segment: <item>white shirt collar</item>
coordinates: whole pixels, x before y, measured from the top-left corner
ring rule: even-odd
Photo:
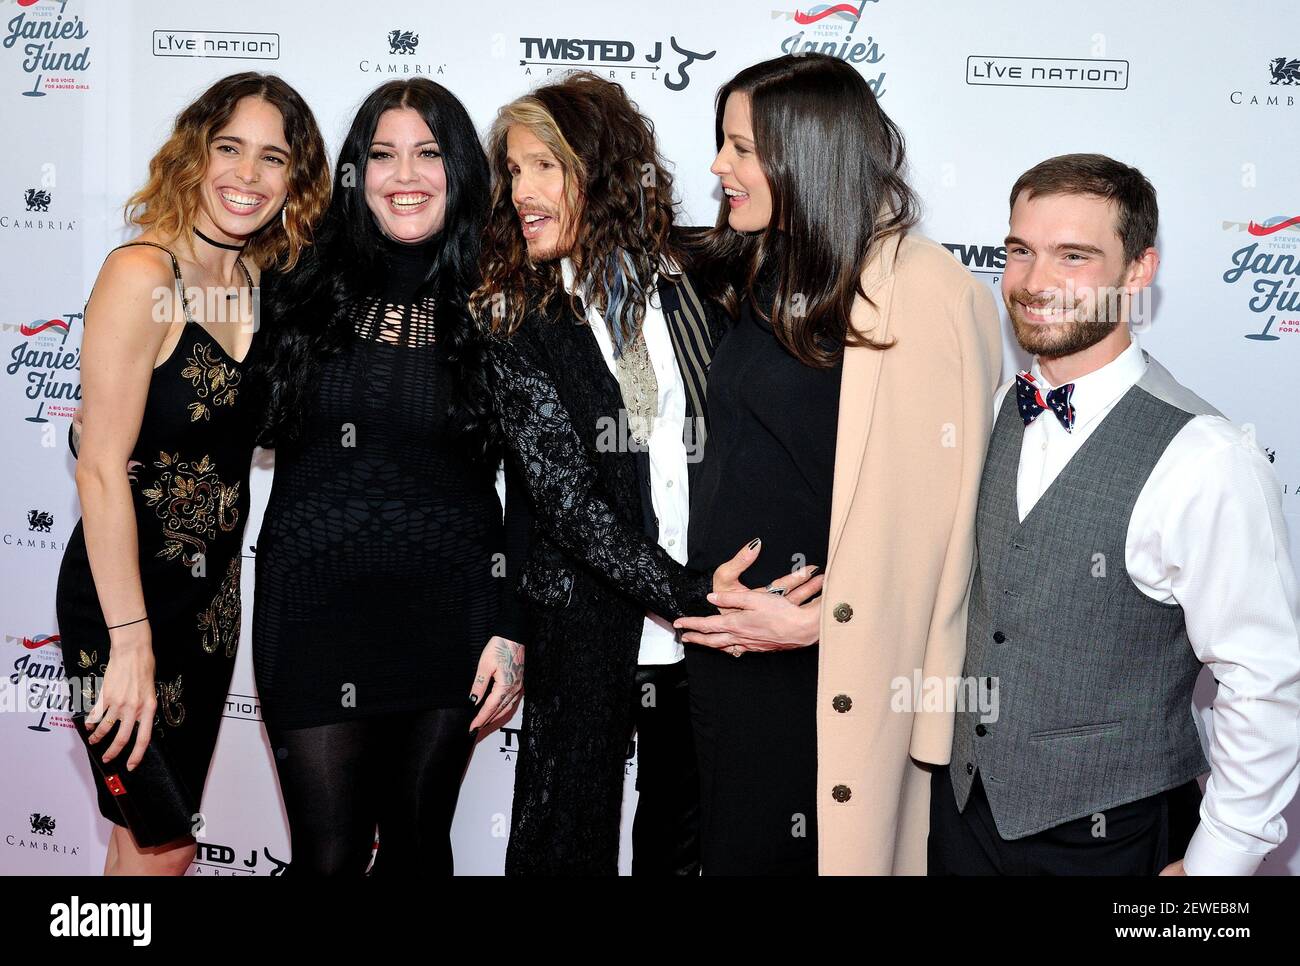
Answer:
[[[1074,390],[1070,398],[1076,414],[1076,425],[1085,424],[1107,409],[1146,374],[1147,363],[1136,334],[1130,331],[1130,345],[1113,360],[1100,368],[1073,380]],[[1050,389],[1055,388],[1043,374],[1037,357],[1036,356],[1029,370],[1045,396]]]
[[[571,258],[567,256],[561,259],[561,266],[562,281],[566,292],[572,294],[576,276],[576,272]],[[680,269],[671,258],[664,256],[661,260],[660,273],[670,275],[680,274]],[[656,275],[649,293],[649,303],[655,307],[659,306],[658,282],[660,276]]]

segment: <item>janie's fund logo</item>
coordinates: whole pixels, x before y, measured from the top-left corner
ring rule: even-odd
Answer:
[[[771,10],[770,18],[783,24],[786,31],[791,23],[797,29],[780,39],[779,48],[785,54],[820,53],[835,57],[859,68],[877,99],[884,95],[885,71],[875,72],[875,65],[884,59],[879,43],[866,29],[859,29],[866,7],[881,0],[862,0],[856,3],[818,3],[795,9]]]
[[[80,403],[80,345],[68,341],[73,323],[82,321],[83,312],[67,313],[61,318],[40,318],[17,325],[0,323],[0,332],[16,330],[19,337],[9,350],[5,373],[21,383],[23,394],[28,402],[26,422],[47,423],[47,417],[62,416],[71,417]]]
[[[1230,266],[1222,275],[1222,280],[1230,285],[1243,287],[1251,294],[1245,305],[1258,319],[1245,337],[1254,341],[1271,342],[1300,331],[1300,292],[1297,288],[1297,280],[1300,276],[1300,216],[1277,215],[1260,222],[1223,221],[1222,230],[1246,235],[1242,242],[1229,256]]]
[[[85,75],[91,67],[90,45],[85,43],[90,31],[79,16],[67,14],[68,0],[19,0],[20,12],[7,21],[3,40],[0,44],[6,51],[16,52],[22,69],[32,80],[21,92],[26,96],[41,97],[50,92],[89,90]]]

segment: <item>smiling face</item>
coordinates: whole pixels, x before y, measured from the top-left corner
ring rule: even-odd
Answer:
[[[381,114],[370,146],[365,175],[365,197],[368,206],[384,234],[399,242],[413,244],[427,240],[440,232],[445,223],[447,179],[441,152],[428,125],[413,108],[394,108]]]
[[[752,232],[765,229],[771,220],[772,210],[771,191],[757,156],[753,133],[749,94],[737,91],[728,95],[724,106],[723,125],[723,144],[709,170],[720,178],[729,206],[728,223],[735,231]]]
[[[563,167],[552,151],[526,125],[514,124],[508,129],[506,139],[506,166],[511,179],[512,201],[518,215],[520,228],[530,259],[537,263],[564,257],[573,247],[574,227],[577,223],[577,213],[570,210],[565,195],[565,173]]]
[[[1019,344],[1028,352],[1050,360],[1082,352],[1117,333],[1127,343],[1127,311],[1129,298],[1150,283],[1157,262],[1154,248],[1127,265],[1117,226],[1117,208],[1114,202],[1093,194],[1038,194],[1030,198],[1022,190],[1012,208],[1002,292]]]
[[[219,240],[234,243],[243,242],[279,214],[287,196],[290,155],[280,110],[263,99],[249,96],[240,100],[228,121],[214,133],[209,143],[207,171],[201,188],[197,228]]]

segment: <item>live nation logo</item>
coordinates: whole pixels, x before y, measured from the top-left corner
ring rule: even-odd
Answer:
[[[1125,60],[1078,58],[1022,57],[981,55],[971,55],[967,57],[966,84],[978,86],[1007,86],[1073,89],[1122,90],[1127,89],[1129,77],[1129,62]]]
[[[1222,280],[1229,285],[1244,287],[1250,294],[1246,306],[1256,317],[1256,322],[1244,336],[1252,341],[1271,342],[1300,332],[1300,293],[1297,289],[1297,279],[1300,275],[1300,216],[1276,215],[1260,222],[1222,221],[1222,230],[1244,237],[1229,257],[1230,265],[1223,273]]]
[[[280,58],[280,37],[278,33],[263,32],[213,31],[193,30],[154,30],[152,34],[152,52],[154,56],[168,57],[239,59],[276,60]]]

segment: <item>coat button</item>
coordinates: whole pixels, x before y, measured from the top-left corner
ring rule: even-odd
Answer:
[[[976,735],[982,737],[987,734],[987,729],[984,724],[980,723],[975,727],[975,731]]]
[[[849,787],[842,784],[838,784],[832,788],[832,796],[836,802],[843,803],[848,801],[851,797],[851,791]]]
[[[838,694],[833,699],[832,704],[835,711],[841,713],[847,713],[852,707],[852,700],[847,694]]]
[[[995,643],[1001,644],[1005,642],[1006,638],[1005,634],[1000,631],[995,631],[993,635],[993,639]]]
[[[968,775],[972,775],[974,771],[973,763],[967,761],[966,766],[966,771]]]
[[[834,618],[837,622],[844,623],[848,622],[852,618],[853,610],[849,604],[841,602],[835,606],[832,613]]]

